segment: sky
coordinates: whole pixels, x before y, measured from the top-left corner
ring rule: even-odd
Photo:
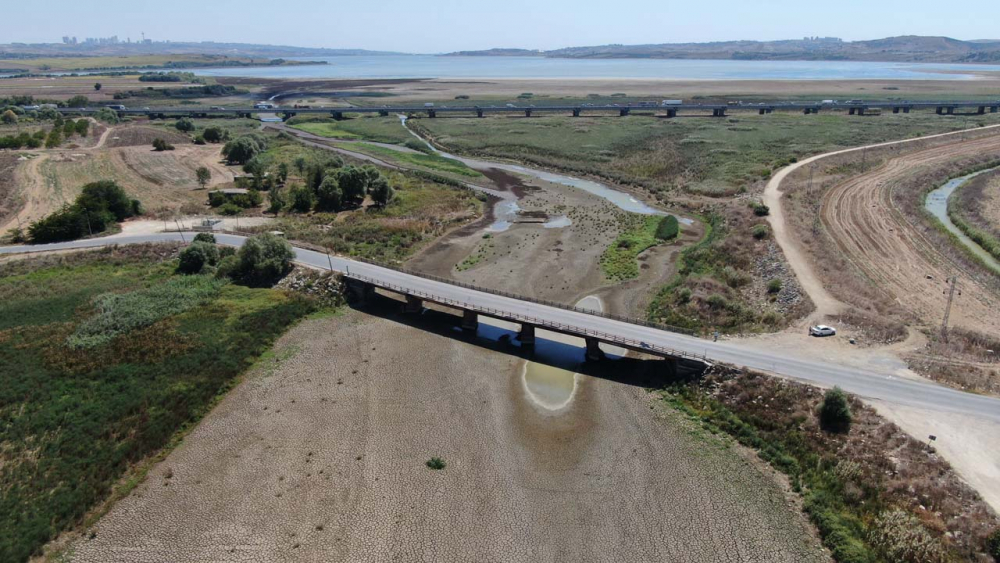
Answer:
[[[41,2],[12,2],[4,8],[4,23],[0,25],[0,42],[60,42],[63,35],[86,37],[116,36],[138,40],[143,32],[153,40],[238,42],[332,48],[357,48],[418,53],[434,53],[502,47],[541,49],[619,43],[626,44],[696,42],[747,39],[761,40],[792,39],[807,36],[836,36],[851,41],[900,35],[941,35],[962,39],[991,39],[1000,37],[996,14],[996,0],[967,0],[958,11],[931,0],[834,0],[825,2],[781,0],[714,0],[698,3],[663,0],[596,1],[592,0],[443,0],[418,2],[413,0],[339,1],[298,0],[286,3],[260,0],[176,0],[153,2],[146,0],[45,0]]]

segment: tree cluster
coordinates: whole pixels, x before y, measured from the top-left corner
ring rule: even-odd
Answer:
[[[213,235],[206,233],[199,233],[191,244],[181,254],[177,271],[186,274],[206,273],[212,267],[217,278],[226,278],[255,287],[271,286],[291,270],[294,252],[287,240],[274,234],[264,233],[248,238],[238,252],[234,253],[229,247],[218,247]]]
[[[290,207],[293,211],[306,212],[313,210],[335,212],[356,208],[362,204],[366,195],[370,196],[376,206],[383,207],[391,201],[395,192],[383,174],[375,167],[370,165],[358,166],[341,166],[339,160],[332,162],[307,164],[303,166],[306,183],[292,188],[290,192]],[[277,210],[272,197],[272,212]]]
[[[262,135],[255,133],[248,133],[226,143],[223,148],[222,153],[230,164],[245,164],[267,149],[267,141]]]
[[[125,219],[142,213],[141,205],[138,200],[130,199],[123,189],[112,181],[101,181],[85,185],[73,204],[65,206],[59,210],[31,224],[28,229],[30,240],[34,243],[45,243],[72,240],[104,231],[110,226]]]

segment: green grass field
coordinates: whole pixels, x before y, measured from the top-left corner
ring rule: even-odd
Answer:
[[[394,116],[382,117],[367,117],[339,120],[306,116],[291,118],[288,123],[292,127],[317,135],[325,137],[353,140],[363,140],[396,144],[402,144],[415,138],[401,125],[398,117]]]
[[[173,273],[177,260],[167,259],[163,250],[131,248],[6,264],[0,282],[0,489],[0,562],[25,562],[56,534],[79,523],[86,512],[106,498],[117,480],[134,464],[165,446],[177,431],[196,420],[285,329],[314,309],[312,302],[279,291],[222,284],[200,276],[182,277]],[[165,296],[184,296],[182,305],[152,312],[141,306],[150,295]],[[102,304],[115,310],[116,318],[104,318],[95,311],[95,299],[112,294],[118,297]],[[74,346],[74,337],[85,336],[87,347]]]
[[[439,172],[474,178],[483,177],[479,172],[470,168],[460,161],[433,154],[403,152],[368,143],[349,143],[342,145],[346,148],[379,157],[389,161],[398,163],[408,167],[417,167]]]
[[[528,119],[507,117],[428,119],[415,119],[408,122],[454,152],[512,159],[559,169],[600,176],[616,182],[641,186],[659,195],[677,187],[695,193],[717,196],[732,195],[769,177],[772,171],[798,158],[830,150],[976,126],[1000,123],[1000,114],[944,117],[925,112],[907,114],[858,117],[827,113],[808,117],[800,114],[776,113],[764,116],[742,113],[723,118],[693,117],[666,119],[636,115],[628,117],[587,117],[545,116]]]
[[[600,260],[602,270],[605,276],[610,280],[618,282],[636,278],[639,274],[639,266],[637,259],[642,252],[662,242],[655,236],[661,217],[656,216],[644,216],[631,214],[627,216],[629,224],[622,233],[603,253]]]

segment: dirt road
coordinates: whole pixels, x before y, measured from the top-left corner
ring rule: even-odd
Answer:
[[[98,523],[94,539],[82,539],[73,546],[75,563],[191,561],[395,561],[612,562],[679,561],[703,563],[828,561],[775,480],[725,440],[693,427],[688,421],[652,402],[642,386],[579,375],[568,405],[553,411],[536,404],[520,358],[497,351],[480,339],[474,343],[406,326],[396,318],[350,312],[345,315],[303,322],[278,342],[273,356],[255,369],[130,496],[121,501]],[[434,456],[445,459],[445,469],[432,471],[424,463]]]
[[[789,174],[803,167],[829,157],[873,148],[907,144],[923,140],[960,136],[963,132],[959,131],[950,133],[940,134],[917,138],[839,150],[814,156],[790,165],[778,171],[766,185],[763,197],[764,203],[770,207],[769,221],[776,239],[803,289],[810,297],[817,308],[812,317],[817,319],[840,312],[845,305],[833,296],[824,286],[820,276],[806,255],[806,251],[792,233],[781,200],[783,194],[781,184]],[[995,125],[978,129],[981,131],[1000,127]]]

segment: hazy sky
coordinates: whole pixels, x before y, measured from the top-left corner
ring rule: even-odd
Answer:
[[[1000,37],[995,0],[969,0],[954,10],[937,1],[847,0],[816,1],[786,0],[715,0],[704,2],[665,0],[594,1],[590,0],[428,0],[323,1],[303,0],[284,2],[257,0],[47,0],[10,2],[3,9],[4,21],[0,26],[0,42],[60,42],[62,35],[131,37],[136,41],[144,31],[148,38],[181,41],[208,40],[337,48],[359,48],[413,52],[438,52],[496,47],[553,48],[614,43],[630,44],[747,39],[767,40],[833,35],[850,41],[898,35],[943,35],[965,40]]]

